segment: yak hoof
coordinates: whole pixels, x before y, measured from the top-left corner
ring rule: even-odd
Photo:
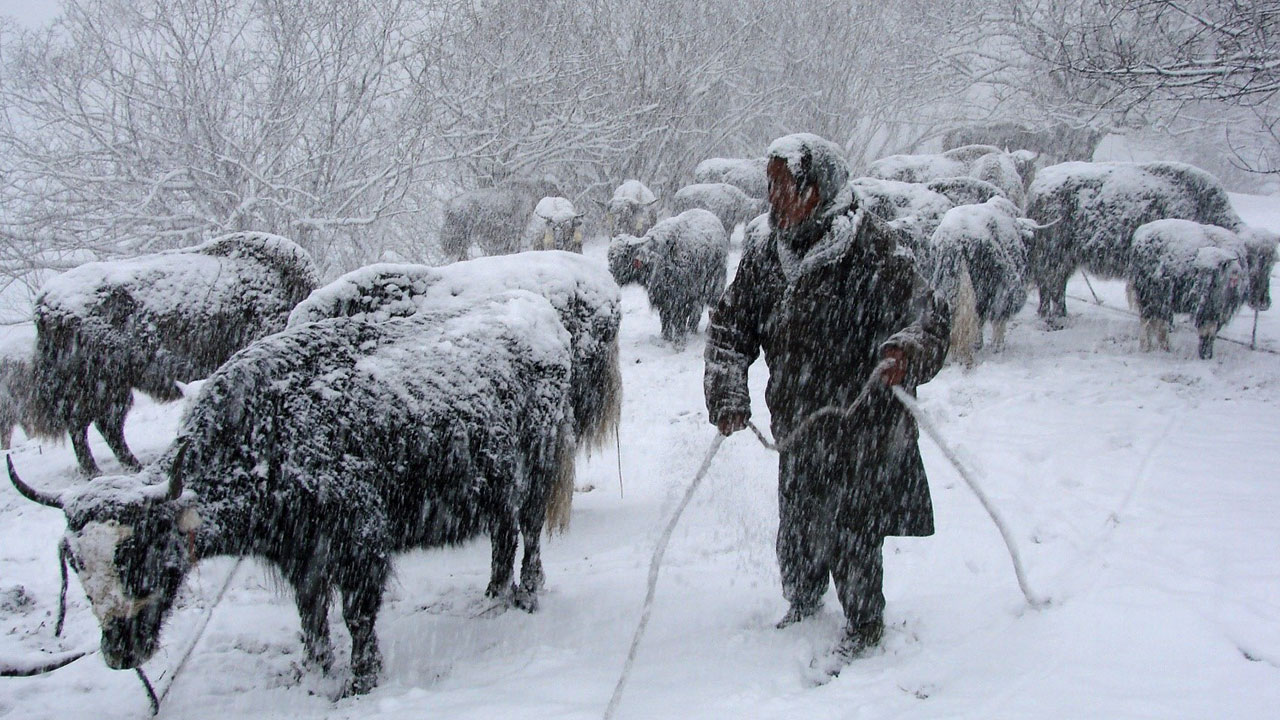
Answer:
[[[373,690],[377,685],[376,673],[372,674],[367,674],[353,675],[348,681],[339,695],[339,699],[366,694]]]
[[[513,602],[516,607],[526,612],[531,613],[536,612],[538,608],[538,599],[537,590],[520,588],[515,591],[513,598]]]
[[[512,604],[517,591],[515,584],[501,585],[491,583],[485,591],[485,596],[491,598],[503,601],[508,605]]]

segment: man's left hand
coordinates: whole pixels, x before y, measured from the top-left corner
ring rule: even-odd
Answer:
[[[891,361],[881,371],[880,377],[886,386],[900,385],[904,382],[907,372],[907,363],[904,350],[900,347],[890,346],[883,349],[881,364],[886,365],[886,361]]]

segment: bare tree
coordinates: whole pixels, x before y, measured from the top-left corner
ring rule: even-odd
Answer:
[[[377,252],[367,245],[380,223],[405,210],[402,200],[425,163],[423,135],[407,88],[412,78],[407,65],[416,4],[402,0],[67,0],[62,18],[45,31],[12,34],[5,50],[0,135],[5,213],[0,219],[0,234],[36,263],[51,266],[99,257],[161,249],[222,232],[243,229],[272,231],[297,239],[324,263],[340,248]],[[11,275],[24,270],[9,262],[3,271]]]
[[[1111,113],[1116,124],[1145,128],[1154,125],[1187,126],[1182,114],[1202,109],[1209,103],[1234,109],[1228,119],[1235,132],[1231,143],[1241,164],[1256,172],[1280,173],[1280,146],[1275,142],[1280,118],[1280,0],[1012,0],[1006,5],[1011,32],[1019,39],[1019,49],[1036,62],[1059,84],[1070,86],[1070,99],[1082,106]]]

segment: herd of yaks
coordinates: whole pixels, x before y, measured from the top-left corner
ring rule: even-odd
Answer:
[[[572,499],[575,457],[613,433],[622,407],[618,347],[620,283],[641,282],[661,319],[663,336],[678,344],[725,288],[730,232],[745,222],[744,242],[757,242],[766,232],[764,159],[715,159],[699,164],[694,183],[674,194],[674,217],[658,220],[656,195],[635,179],[621,184],[608,206],[608,268],[581,255],[581,213],[538,180],[461,195],[446,210],[439,242],[460,261],[442,266],[374,264],[322,286],[309,254],[286,238],[262,233],[234,233],[191,247],[124,260],[86,264],[50,280],[35,301],[35,349],[0,363],[0,415],[5,441],[16,422],[38,436],[70,436],[81,471],[95,479],[54,492],[27,485],[10,460],[10,480],[25,498],[64,511],[67,527],[60,553],[78,574],[102,629],[102,655],[110,667],[135,668],[157,650],[161,628],[187,572],[202,558],[217,555],[257,556],[273,563],[295,592],[307,658],[327,671],[333,662],[327,618],[331,595],[338,593],[352,641],[350,693],[372,689],[382,666],[374,626],[393,554],[409,548],[442,546],[488,533],[493,549],[489,595],[531,610],[544,579],[539,551],[542,529],[566,525]],[[1033,154],[972,144],[935,155],[897,155],[879,160],[851,183],[860,204],[896,229],[924,272],[956,307],[952,351],[970,363],[987,321],[999,346],[1008,320],[1026,303],[1030,283],[1039,287],[1041,315],[1051,322],[1063,317],[1066,279],[1079,268],[1128,281],[1144,327],[1143,345],[1164,344],[1173,313],[1190,312],[1201,335],[1201,357],[1211,356],[1213,335],[1244,302],[1266,309],[1277,237],[1241,223],[1219,182],[1200,169],[1175,163],[1064,163],[1037,170]],[[168,449],[144,467],[129,450],[122,430],[135,388],[163,401],[183,397],[186,383],[205,378]],[[86,438],[92,423],[129,474],[101,477]],[[524,549],[517,581],[513,565],[521,536]],[[490,256],[468,260],[473,242]]]

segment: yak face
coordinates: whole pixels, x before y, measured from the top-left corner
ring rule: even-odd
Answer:
[[[161,625],[171,607],[182,580],[191,564],[191,535],[198,524],[198,517],[192,509],[179,511],[178,503],[170,501],[128,505],[110,513],[97,513],[90,519],[73,524],[72,513],[68,512],[69,527],[64,539],[64,548],[68,562],[79,578],[102,629],[101,649],[107,666],[117,669],[133,668],[149,659],[158,647]]]
[[[1270,291],[1270,276],[1276,262],[1277,244],[1277,235],[1254,227],[1243,231],[1249,235],[1246,239],[1246,263],[1249,276],[1249,291],[1247,299],[1249,306],[1260,311],[1268,310],[1271,304]]]
[[[614,238],[611,242],[608,251],[608,267],[616,282],[620,285],[635,283],[646,285],[650,270],[645,249],[650,240],[646,237],[642,238],[624,234]]]

